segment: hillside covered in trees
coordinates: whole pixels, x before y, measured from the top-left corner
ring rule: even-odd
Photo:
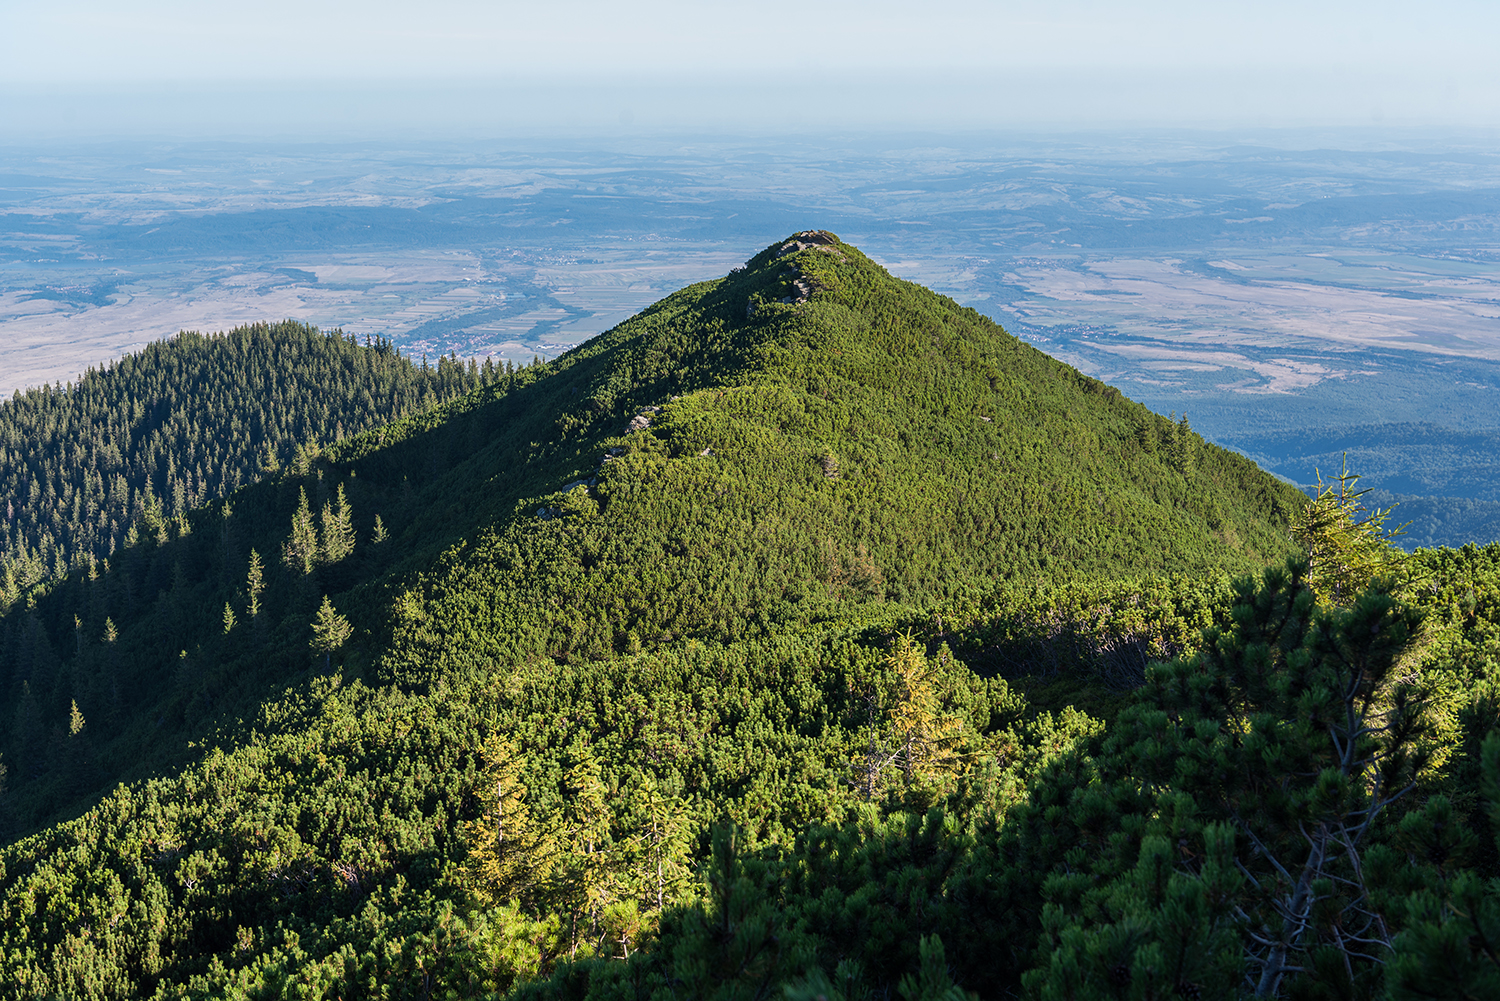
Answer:
[[[774,245],[725,278],[688,288],[555,361],[507,374],[445,403],[301,452],[262,481],[170,520],[143,509],[128,543],[87,569],[6,592],[0,631],[5,848],[0,854],[0,977],[18,996],[123,997],[951,998],[986,997],[1479,996],[1500,972],[1484,943],[1500,913],[1495,874],[1500,765],[1493,677],[1500,652],[1500,548],[1425,551],[1401,563],[1337,496],[1315,501],[1012,337],[981,315],[889,275],[832,234],[811,231]]]
[[[240,327],[220,336],[184,333],[84,375],[76,385],[34,388],[0,404],[0,492],[6,517],[0,537],[0,570],[19,588],[108,557],[124,545],[130,528],[145,518],[165,522],[213,502],[291,461],[299,445],[334,440],[446,402],[504,373],[441,357],[435,367],[405,359],[384,339],[361,347],[354,338],[289,321]]]

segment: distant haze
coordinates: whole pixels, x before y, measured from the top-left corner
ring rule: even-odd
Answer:
[[[1000,127],[1431,125],[1500,128],[1500,7],[1491,3],[1156,3],[828,2],[785,9],[674,0],[526,3],[269,2],[234,6],[154,0],[127,3],[78,0],[39,4],[0,0],[0,141],[143,136],[359,138],[406,134],[607,133],[672,130],[985,129]]]

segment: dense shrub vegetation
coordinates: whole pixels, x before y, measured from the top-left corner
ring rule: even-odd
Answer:
[[[128,545],[62,579],[6,583],[0,641],[7,847],[0,854],[0,978],[17,996],[124,997],[932,998],[986,997],[1481,996],[1499,973],[1484,944],[1500,918],[1495,842],[1500,773],[1495,677],[1500,656],[1500,546],[1394,556],[1348,498],[1306,499],[1245,462],[1010,337],[980,315],[890,276],[831,235],[801,233],[723,279],[688,288],[554,362],[504,374],[458,398],[296,455],[263,481],[178,516],[144,507]]]

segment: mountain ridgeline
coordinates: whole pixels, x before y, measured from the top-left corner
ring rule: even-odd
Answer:
[[[1299,777],[1327,751],[1288,718],[1328,712],[1332,681],[1264,685],[1236,652],[1275,633],[1274,670],[1307,679],[1358,659],[1427,692],[1400,739],[1412,810],[1378,829],[1383,884],[1353,902],[1402,934],[1459,937],[1448,890],[1427,876],[1463,853],[1402,855],[1455,817],[1470,828],[1464,873],[1494,869],[1489,827],[1483,737],[1496,721],[1493,670],[1500,642],[1500,548],[1421,553],[1420,587],[1347,611],[1317,606],[1289,527],[1308,502],[1294,489],[1010,336],[984,316],[889,274],[832,234],[814,230],[775,244],[726,277],[687,288],[552,362],[476,379],[467,394],[313,447],[218,503],[165,517],[147,505],[114,552],[66,575],[8,587],[0,627],[1,818],[12,842],[0,854],[0,977],[17,997],[209,997],[866,998],[1212,996],[1301,990],[1336,937],[1326,922],[1275,948],[1276,864],[1298,845],[1295,820],[1328,798],[1274,799],[1258,770],[1280,760]],[[1355,948],[1348,997],[1420,981],[1428,953],[1405,945],[1399,977]],[[1254,804],[1258,855],[1232,825],[1233,803]],[[1266,726],[1277,755],[1233,757]]]

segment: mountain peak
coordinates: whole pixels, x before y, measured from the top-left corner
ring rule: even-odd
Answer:
[[[778,258],[807,249],[817,249],[842,257],[838,250],[842,243],[835,234],[825,230],[809,230],[794,234],[778,248],[776,254]]]

